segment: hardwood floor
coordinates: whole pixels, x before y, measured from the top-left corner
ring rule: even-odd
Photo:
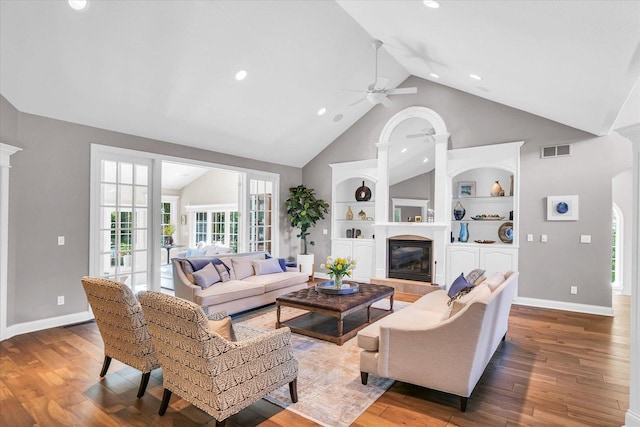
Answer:
[[[457,397],[398,382],[355,421],[354,426],[518,426],[522,425],[541,426],[619,426],[624,424],[624,415],[628,406],[630,305],[629,297],[613,295],[614,318],[513,305],[507,341],[501,344],[471,397],[466,413],[459,412]],[[103,357],[102,340],[95,324],[91,322],[17,336],[0,343],[0,424],[4,426],[57,426],[61,425],[96,426],[186,426],[215,425],[215,420],[174,395],[166,415],[160,418],[157,414],[162,396],[161,370],[153,371],[145,397],[135,399],[141,372],[113,360],[108,375],[100,382],[98,378]],[[228,419],[227,426],[313,426],[313,422],[262,400]],[[408,294],[396,294],[396,300],[412,301],[416,297]],[[420,360],[415,365],[437,362]]]

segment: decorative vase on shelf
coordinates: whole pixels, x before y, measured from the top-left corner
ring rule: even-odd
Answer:
[[[467,242],[469,238],[468,223],[464,222],[461,222],[460,225],[459,241],[462,242]]]
[[[348,206],[348,208],[346,214],[346,219],[349,220],[353,220],[354,215],[352,209],[351,211],[351,206]]]
[[[366,214],[362,209],[358,214],[359,219],[362,220],[366,220]]]
[[[369,201],[371,198],[371,192],[370,188],[365,185],[365,181],[362,181],[362,186],[358,187],[356,190],[355,195],[356,201]]]
[[[456,220],[461,220],[465,215],[466,211],[462,204],[458,201],[454,207],[453,213],[455,221]]]
[[[504,196],[504,190],[500,184],[499,181],[495,181],[490,190],[490,194],[493,198],[494,197]]]

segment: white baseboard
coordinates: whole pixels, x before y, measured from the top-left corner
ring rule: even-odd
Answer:
[[[92,311],[83,311],[85,312],[74,313],[62,316],[43,319],[11,325],[6,328],[6,336],[2,339],[8,339],[14,336],[46,329],[78,323],[90,320],[94,318]]]
[[[543,308],[555,309],[583,313],[600,315],[613,317],[614,313],[612,307],[599,306],[558,301],[521,297],[516,297],[513,302],[513,304]]]
[[[625,427],[640,427],[640,414],[634,412],[630,409],[626,412],[625,421]]]

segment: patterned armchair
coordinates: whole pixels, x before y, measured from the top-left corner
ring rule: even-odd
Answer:
[[[100,278],[87,276],[81,279],[82,283],[104,343],[104,361],[100,375],[102,379],[106,374],[112,358],[116,359],[141,371],[142,376],[138,391],[137,397],[141,398],[144,394],[148,383],[151,371],[160,367],[141,307],[129,287],[123,284]]]
[[[260,399],[270,392],[288,383],[292,401],[297,402],[297,384],[298,362],[293,356],[290,340],[291,332],[286,328],[265,332],[238,325],[232,326],[231,335],[237,337],[237,341],[228,341],[216,332],[211,332],[209,322],[216,314],[208,319],[201,307],[190,301],[156,292],[145,291],[138,294],[163,371],[164,394],[159,413],[163,415],[166,411],[172,392],[214,417],[218,426],[224,426],[227,418]],[[227,313],[217,314],[224,318]]]

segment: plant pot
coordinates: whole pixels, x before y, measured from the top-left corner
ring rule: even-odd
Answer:
[[[300,271],[307,274],[311,277],[314,273],[314,254],[297,254],[297,261]]]

